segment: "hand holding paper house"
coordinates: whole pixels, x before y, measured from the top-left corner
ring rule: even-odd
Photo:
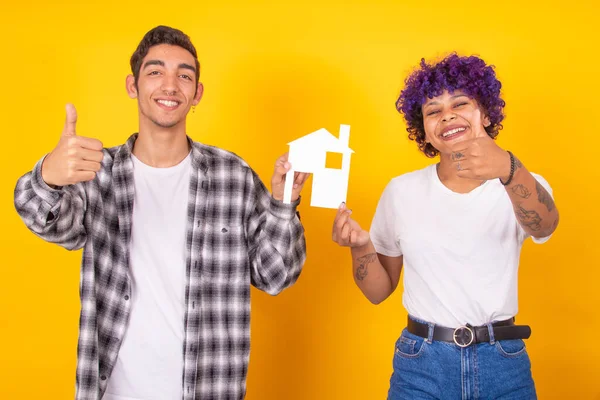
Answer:
[[[339,139],[323,128],[288,143],[290,147],[288,159],[292,167],[286,174],[283,203],[290,204],[295,171],[313,173],[311,207],[338,208],[341,203],[346,201],[351,155],[354,151],[348,147],[350,125],[340,125]],[[341,168],[327,168],[327,158],[337,155],[332,153],[342,156]]]

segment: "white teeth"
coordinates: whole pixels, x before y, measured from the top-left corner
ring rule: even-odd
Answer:
[[[157,100],[157,102],[164,105],[168,107],[174,107],[178,105],[179,104],[175,101],[161,100]]]
[[[456,128],[444,133],[442,136],[445,137],[449,136],[462,131],[466,130],[466,128],[462,127],[460,128]]]

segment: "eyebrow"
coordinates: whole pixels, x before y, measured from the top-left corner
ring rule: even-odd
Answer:
[[[427,103],[422,107],[432,106],[435,105],[439,105],[440,103],[436,101],[432,101]],[[460,97],[469,97],[465,94],[456,94],[458,95],[451,96],[451,98],[452,100]]]
[[[148,60],[148,61],[144,63],[143,69],[153,65],[157,65],[160,66],[165,67],[165,63],[161,60]],[[190,65],[185,63],[182,63],[178,65],[179,70],[180,69],[187,69],[192,71],[196,74],[196,68]]]

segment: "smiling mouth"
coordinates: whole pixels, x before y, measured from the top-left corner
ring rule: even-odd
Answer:
[[[164,100],[160,99],[158,100],[154,100],[159,104],[169,108],[173,108],[177,107],[180,103],[176,101],[170,100]]]
[[[464,132],[467,128],[465,127],[458,127],[442,133],[442,138],[449,138],[460,133]]]

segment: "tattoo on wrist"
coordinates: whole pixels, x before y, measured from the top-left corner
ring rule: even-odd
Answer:
[[[548,193],[538,181],[536,179],[536,189],[538,197],[538,201],[544,205],[545,205],[548,211],[549,212],[553,211],[555,206],[553,201],[551,197]]]
[[[355,260],[359,263],[359,265],[356,270],[355,276],[357,280],[362,281],[368,274],[368,265],[376,260],[377,256],[376,253],[370,253],[360,257]]]
[[[522,198],[526,199],[530,197],[531,196],[531,192],[525,186],[521,184],[517,184],[511,189],[514,194]]]
[[[516,210],[515,208],[516,215],[519,221],[523,227],[527,227],[533,231],[538,231],[542,228],[540,224],[542,220],[538,213],[533,210],[528,210],[524,209],[520,204]]]

